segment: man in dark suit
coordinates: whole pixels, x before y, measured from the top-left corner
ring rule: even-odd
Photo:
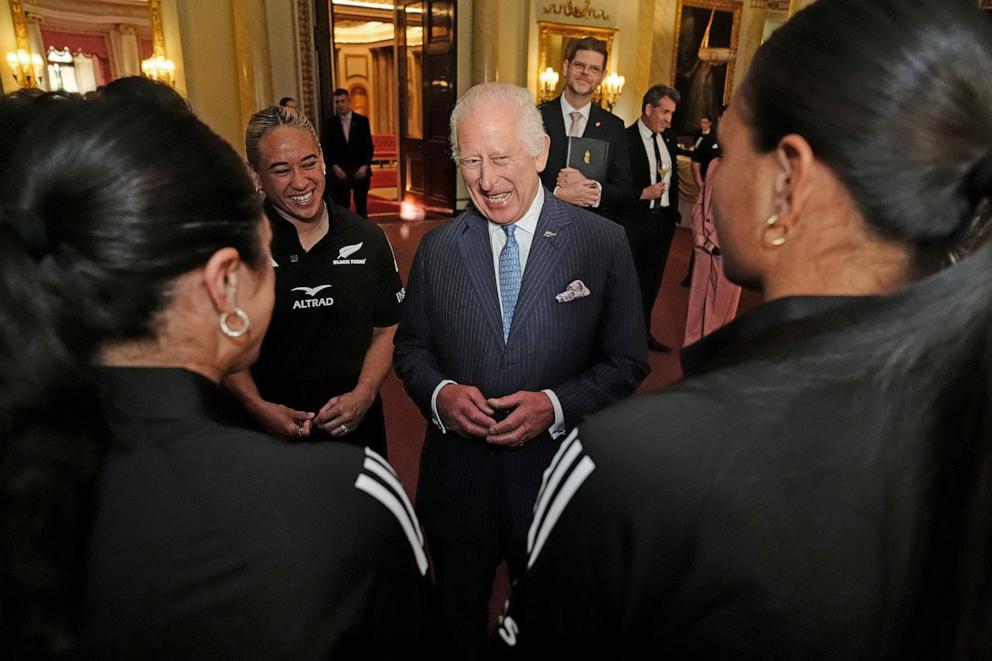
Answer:
[[[424,236],[414,260],[395,344],[394,366],[412,399],[430,422],[422,455],[417,500],[435,565],[438,588],[450,634],[454,659],[480,658],[486,637],[487,606],[496,566],[505,558],[513,577],[524,569],[529,525],[543,474],[566,432],[587,415],[630,394],[647,374],[646,349],[633,263],[621,228],[588,211],[561,202],[542,186],[538,175],[546,164],[549,141],[529,92],[513,85],[489,83],[471,88],[452,111],[452,150],[475,208]]]
[[[349,91],[338,88],[333,93],[335,115],[326,123],[322,145],[325,162],[331,169],[330,181],[332,197],[338,205],[349,209],[351,195],[354,194],[355,212],[362,217],[368,217],[367,200],[370,185],[373,148],[369,118],[351,111]]]
[[[620,118],[592,103],[593,94],[606,75],[607,49],[603,42],[591,37],[587,37],[574,42],[563,64],[565,84],[562,95],[540,106],[540,110],[546,131],[550,138],[550,148],[547,166],[541,175],[542,184],[560,199],[591,210],[621,223],[625,211],[637,196],[632,183],[626,144],[623,138],[624,125]],[[598,138],[609,144],[605,181],[596,181],[585,178],[577,169],[566,167],[568,137]]]
[[[625,135],[633,181],[640,193],[636,206],[624,223],[636,267],[641,293],[648,347],[653,350],[667,353],[672,350],[653,336],[650,331],[652,309],[660,291],[661,281],[675,229],[679,222],[679,179],[676,159],[679,149],[670,131],[671,120],[680,97],[677,89],[662,85],[654,85],[646,92],[642,101],[642,114],[636,122],[626,129]]]

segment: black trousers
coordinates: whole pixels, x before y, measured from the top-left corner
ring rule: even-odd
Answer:
[[[533,514],[533,506],[546,468],[558,447],[558,442],[543,434],[521,448],[504,450],[488,446],[482,441],[437,436],[429,433],[422,455],[417,507],[433,563],[436,586],[444,622],[446,647],[440,656],[461,661],[486,658],[488,611],[496,570],[502,560],[506,560],[511,580],[521,575],[527,565],[526,541]]]
[[[624,224],[631,250],[640,288],[646,328],[650,331],[652,309],[659,294],[664,271],[674,234],[679,218],[678,212],[671,207],[652,210],[639,210],[630,216]]]
[[[330,183],[332,197],[335,203],[345,208],[349,208],[351,197],[354,196],[354,208],[356,213],[363,217],[368,218],[367,202],[368,194],[370,188],[371,170],[364,177],[356,180],[353,173],[349,173],[345,180],[340,180],[330,172],[327,178]]]

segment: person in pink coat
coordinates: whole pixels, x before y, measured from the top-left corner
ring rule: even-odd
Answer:
[[[722,258],[712,212],[712,193],[714,174],[722,159],[718,158],[710,163],[702,191],[693,209],[693,244],[696,263],[692,275],[683,347],[692,344],[735,318],[741,293],[741,287],[729,281],[724,274]]]

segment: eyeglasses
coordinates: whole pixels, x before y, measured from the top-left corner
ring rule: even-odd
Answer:
[[[581,63],[572,62],[569,66],[578,72],[583,73],[587,72],[592,75],[598,75],[603,72],[603,68],[596,65],[588,65]]]

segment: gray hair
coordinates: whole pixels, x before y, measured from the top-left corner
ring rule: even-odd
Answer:
[[[490,113],[495,106],[516,111],[518,119],[518,131],[528,154],[533,157],[540,155],[544,147],[543,139],[546,135],[542,118],[529,91],[521,87],[505,83],[488,82],[473,86],[457,101],[450,118],[450,144],[453,158],[457,163],[460,158],[457,133],[459,124],[465,114]]]
[[[643,114],[645,106],[649,104],[653,107],[659,106],[661,98],[666,97],[678,105],[681,96],[679,91],[673,87],[659,84],[649,88],[642,98],[641,111]]]
[[[317,141],[317,134],[311,122],[301,110],[282,106],[271,106],[255,113],[249,120],[245,135],[245,149],[248,162],[257,169],[260,162],[259,143],[271,131],[280,126],[287,126],[301,129],[310,133]]]

